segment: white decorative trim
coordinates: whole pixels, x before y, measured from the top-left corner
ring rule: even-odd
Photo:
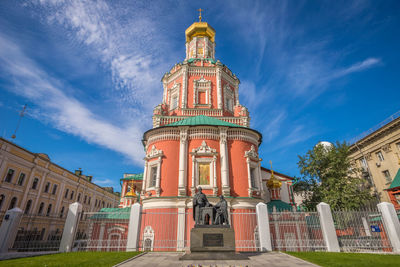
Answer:
[[[254,145],[252,145],[250,150],[249,151],[245,151],[245,157],[249,157],[253,160],[257,161],[259,160],[258,155],[258,154],[255,150],[255,149]]]
[[[234,99],[234,93],[232,90],[230,85],[229,84],[225,84],[224,87],[224,104],[225,110],[229,111],[229,112],[233,113],[234,109],[234,104],[235,106]]]
[[[216,166],[217,154],[216,149],[209,147],[204,140],[203,141],[200,147],[193,149],[191,153],[192,157],[192,188],[191,186],[192,195],[198,185],[205,189],[213,189],[213,195],[217,196],[218,189],[217,185]],[[199,163],[208,163],[210,166],[210,185],[199,185]],[[196,158],[200,156],[202,158]]]
[[[154,247],[154,236],[155,236],[153,228],[151,226],[147,226],[144,228],[143,237],[142,246],[142,250],[145,251],[145,241],[149,239],[151,242],[150,250],[153,251]]]
[[[150,159],[158,157],[162,157],[163,155],[163,151],[161,150],[157,150],[155,146],[156,145],[153,145],[149,153],[147,154],[145,159],[149,160]]]
[[[207,106],[211,108],[212,101],[211,96],[211,81],[204,78],[204,76],[201,76],[201,78],[193,81],[193,106]],[[202,92],[206,94],[206,103],[199,103],[199,96],[198,96],[200,92]]]
[[[170,88],[168,90],[169,108],[169,110],[173,110],[178,109],[180,105],[179,106],[180,100],[180,84],[174,82],[174,85]],[[175,107],[172,106],[172,101],[175,97],[176,95],[177,101],[177,106]]]
[[[252,145],[250,150],[249,151],[245,151],[244,157],[246,158],[247,167],[248,179],[248,193],[249,197],[253,197],[253,193],[255,192],[258,197],[261,197],[262,187],[261,166],[260,162],[263,160],[259,158],[257,151],[256,153],[256,151],[254,146]],[[254,173],[253,171],[254,177],[254,181],[255,187],[252,186],[251,171],[251,169],[254,169]]]

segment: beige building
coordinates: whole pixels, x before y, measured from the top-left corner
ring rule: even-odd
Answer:
[[[83,175],[81,170],[78,170],[73,173],[50,161],[49,157],[45,154],[41,153],[33,153],[7,140],[0,137],[0,223],[2,222],[4,214],[7,210],[18,206],[24,213],[20,226],[20,234],[28,235],[35,240],[41,240],[56,239],[60,237],[63,229],[69,205],[74,202],[80,202],[84,212],[97,211],[105,207],[118,207],[119,201],[119,195],[112,192],[112,188],[103,188],[91,182],[92,177]]]
[[[350,146],[351,157],[355,162],[357,167],[361,168],[363,177],[364,177],[370,181],[377,192],[381,201],[390,202],[389,196],[386,190],[389,187],[399,168],[400,148],[400,111],[363,135]]]

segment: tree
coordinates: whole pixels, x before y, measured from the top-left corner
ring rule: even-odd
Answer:
[[[368,203],[373,197],[371,193],[370,185],[367,181],[360,178],[360,170],[351,164],[349,156],[349,146],[345,143],[338,142],[330,146],[319,144],[309,151],[303,156],[299,156],[298,166],[302,176],[299,180],[299,186],[294,190],[303,190],[304,188],[311,191],[311,194],[306,194],[306,198],[303,204],[308,208],[315,208],[318,203],[324,202],[330,205],[332,209],[356,209]]]

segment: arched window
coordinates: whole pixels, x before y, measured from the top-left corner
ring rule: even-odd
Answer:
[[[0,196],[0,210],[1,210],[3,203],[5,199],[5,195],[3,194],[1,195]]]
[[[38,178],[34,178],[34,180],[32,184],[32,189],[36,189],[38,184],[39,180]]]
[[[41,215],[43,211],[44,205],[44,203],[42,202],[39,207],[38,213]]]
[[[26,205],[24,213],[27,214],[29,213],[32,203],[32,200],[28,200],[27,204]]]
[[[48,207],[47,211],[46,216],[49,216],[51,211],[52,205],[53,204],[49,204]]]
[[[9,207],[9,210],[14,208],[16,204],[17,200],[17,197],[13,197],[11,200]]]

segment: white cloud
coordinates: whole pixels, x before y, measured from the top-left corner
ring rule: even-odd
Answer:
[[[16,44],[0,34],[0,56],[2,75],[13,77],[15,88],[8,88],[14,92],[27,98],[40,107],[41,119],[49,120],[52,125],[61,130],[80,137],[90,143],[94,143],[121,153],[129,158],[139,165],[142,165],[143,149],[140,141],[143,130],[136,124],[127,125],[124,127],[117,126],[98,117],[72,96],[70,96],[65,93],[67,86],[60,81],[55,79],[42,70],[39,66],[24,54]]]
[[[381,64],[381,59],[379,58],[368,58],[364,60],[365,61],[355,63],[349,67],[346,68],[341,70],[337,70],[331,77],[332,78],[337,78],[345,76],[355,72],[359,72],[367,69],[377,65]]]

